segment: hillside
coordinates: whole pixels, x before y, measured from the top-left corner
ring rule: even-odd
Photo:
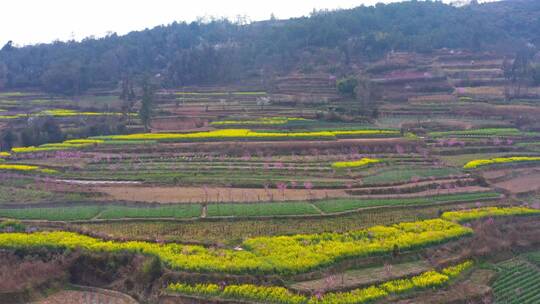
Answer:
[[[326,73],[341,76],[354,72],[355,68],[381,58],[390,50],[429,53],[441,48],[464,49],[476,51],[495,51],[501,54],[513,54],[528,43],[536,45],[540,42],[540,2],[531,0],[519,0],[466,6],[459,8],[437,2],[408,2],[343,10],[314,12],[310,17],[239,24],[226,20],[214,20],[206,23],[196,22],[189,23],[179,22],[121,36],[114,34],[104,38],[43,44],[18,48],[7,42],[0,52],[0,89],[38,88],[49,92],[78,95],[90,88],[115,88],[122,79],[138,79],[146,75],[160,75],[161,85],[169,88],[189,85],[245,83],[262,83],[293,72],[308,73]]]

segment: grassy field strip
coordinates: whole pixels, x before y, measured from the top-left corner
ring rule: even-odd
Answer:
[[[220,217],[237,216],[241,217],[258,216],[271,216],[294,215],[316,215],[321,214],[319,210],[309,203],[301,202],[296,203],[268,203],[244,204],[240,203],[236,204],[212,204],[208,205],[208,217]]]
[[[212,204],[207,205],[206,217],[262,217],[285,216],[306,216],[339,213],[365,208],[396,206],[426,205],[439,203],[462,202],[478,200],[495,199],[499,197],[498,193],[489,192],[485,193],[473,193],[442,195],[431,197],[396,199],[334,199],[315,202],[245,203],[234,203]],[[155,219],[164,218],[179,219],[198,218],[202,216],[203,209],[201,204],[177,204],[171,205],[136,207],[112,205],[57,207],[39,207],[0,209],[0,217],[29,220],[69,221],[106,220],[129,219]]]
[[[469,193],[457,194],[441,195],[429,197],[408,198],[392,199],[367,199],[363,200],[355,199],[342,199],[328,200],[312,203],[318,208],[327,214],[343,212],[364,208],[388,206],[399,206],[422,205],[441,203],[469,201],[500,198],[500,194],[493,192],[482,192],[480,193]]]
[[[202,206],[197,204],[182,204],[182,205],[151,207],[136,207],[114,206],[85,206],[63,207],[48,207],[44,208],[36,207],[16,209],[0,209],[0,217],[24,220],[70,221],[98,220],[103,219],[142,218],[189,218],[200,217],[202,212]]]
[[[191,218],[200,217],[202,214],[202,206],[197,204],[184,204],[182,205],[167,206],[147,208],[138,208],[118,206],[109,206],[100,214],[99,219],[110,219],[133,218]]]
[[[37,220],[60,221],[90,220],[98,215],[102,211],[102,207],[98,206],[80,206],[78,207],[56,208],[35,208],[13,209],[0,209],[0,217],[11,218],[16,219]]]
[[[394,168],[387,170],[383,170],[374,174],[371,174],[362,179],[364,185],[374,185],[387,184],[399,182],[405,182],[410,181],[414,178],[422,179],[434,177],[435,178],[446,177],[452,175],[462,175],[461,170],[454,168]]]

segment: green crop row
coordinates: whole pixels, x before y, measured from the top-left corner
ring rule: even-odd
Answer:
[[[499,194],[492,192],[484,192],[480,193],[470,193],[443,195],[428,197],[392,199],[332,199],[317,201],[313,203],[305,202],[277,202],[255,203],[231,203],[209,204],[207,208],[207,217],[251,217],[274,216],[307,215],[320,215],[319,209],[328,214],[370,207],[419,205],[441,202],[464,201],[472,201],[481,199],[498,198]],[[97,219],[150,218],[191,218],[200,217],[202,213],[202,204],[175,204],[173,205],[143,206],[120,206],[116,205],[100,206],[39,207],[0,209],[0,217],[18,219],[60,221],[71,221]]]
[[[464,193],[440,195],[427,197],[409,198],[383,199],[340,199],[319,201],[313,204],[326,213],[332,213],[348,211],[370,207],[393,206],[397,206],[418,205],[459,201],[472,201],[482,199],[495,199],[501,196],[497,193],[491,192],[479,192],[475,193]]]

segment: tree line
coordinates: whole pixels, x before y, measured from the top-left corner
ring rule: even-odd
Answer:
[[[17,47],[10,40],[0,51],[0,89],[38,88],[53,93],[75,95],[83,93],[90,88],[116,88],[127,79],[135,80],[158,75],[165,87],[236,82],[247,79],[263,79],[272,75],[309,68],[330,60],[336,74],[345,75],[351,62],[381,57],[390,50],[401,50],[427,52],[443,47],[475,50],[501,48],[513,53],[512,47],[529,43],[537,45],[540,41],[540,1],[520,0],[456,7],[437,1],[416,1],[332,11],[315,11],[308,17],[247,23],[220,19],[187,23],[178,22],[121,36],[113,34],[98,39],[88,38],[80,42],[72,41]]]

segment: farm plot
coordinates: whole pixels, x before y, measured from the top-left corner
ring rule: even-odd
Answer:
[[[368,175],[362,179],[363,184],[368,185],[387,184],[412,181],[430,178],[439,178],[462,174],[462,171],[458,169],[450,167],[432,168],[434,167],[405,166],[391,166],[393,167],[383,170]]]
[[[97,292],[73,290],[64,290],[53,294],[41,300],[32,304],[65,304],[69,303],[88,304],[93,304],[95,303],[100,304],[104,303],[125,304],[137,304],[136,301],[126,296],[120,296],[115,293],[109,292]]]
[[[111,219],[134,218],[187,218],[200,217],[202,212],[202,206],[195,204],[185,204],[181,205],[152,207],[133,207],[111,206],[107,206],[99,215],[99,219]]]
[[[538,291],[538,287],[540,284],[540,271],[537,266],[534,265],[521,258],[517,258],[512,260],[497,264],[499,275],[497,279],[492,286],[495,297],[495,303],[538,303],[540,300],[540,294]]]
[[[320,190],[290,189],[285,190],[273,189],[238,188],[220,187],[190,187],[128,186],[109,186],[107,187],[97,187],[96,190],[109,196],[108,200],[111,201],[154,202],[165,204],[174,203],[215,203],[238,202],[246,203],[276,201],[294,201],[320,199],[348,196],[343,190]]]
[[[314,205],[325,213],[332,213],[341,212],[360,209],[363,208],[387,206],[388,207],[392,207],[412,205],[425,205],[441,203],[453,202],[470,201],[492,199],[499,198],[499,194],[492,192],[481,192],[477,193],[471,193],[453,194],[432,196],[411,198],[385,199],[386,198],[374,199],[343,199],[314,202]]]
[[[270,202],[226,203],[195,204],[191,203],[154,205],[142,204],[127,206],[119,205],[114,203],[94,205],[76,205],[56,207],[42,207],[37,206],[22,208],[0,208],[0,217],[29,220],[60,221],[128,219],[158,219],[162,218],[175,219],[180,219],[206,217],[271,217],[294,216],[327,215],[343,212],[351,212],[364,209],[431,205],[488,200],[497,200],[500,194],[492,192],[454,194],[426,197],[394,199],[327,199],[309,202],[303,201]]]
[[[0,217],[24,220],[68,221],[89,220],[133,218],[186,218],[201,217],[202,206],[193,204],[183,204],[181,205],[159,206],[142,206],[138,207],[134,206],[102,205],[87,206],[51,207],[33,207],[13,209],[0,209]]]
[[[129,251],[140,252],[159,257],[172,268],[198,272],[255,273],[263,274],[268,273],[294,274],[308,271],[333,264],[345,258],[362,257],[387,253],[395,249],[396,245],[403,250],[420,249],[424,247],[447,242],[471,235],[472,229],[442,219],[434,219],[410,223],[401,223],[390,226],[377,226],[357,231],[353,231],[343,234],[329,233],[318,235],[300,235],[273,237],[255,237],[243,241],[241,246],[245,250],[235,251],[228,249],[209,249],[201,246],[172,244],[161,245],[144,242],[108,242],[74,233],[57,231],[53,232],[40,232],[28,234],[16,233],[8,233],[0,234],[0,247],[16,249],[25,249],[47,246],[66,249],[79,248],[95,251]],[[393,240],[389,244],[388,239]]]
[[[290,285],[291,289],[304,292],[309,291],[325,291],[357,288],[360,286],[366,286],[394,279],[417,275],[430,269],[429,264],[422,260],[409,262],[398,264],[390,264],[347,271],[343,273],[336,274],[315,280],[299,282]]]
[[[395,296],[415,290],[420,290],[429,288],[434,289],[439,288],[447,284],[451,280],[472,266],[472,262],[468,261],[461,264],[445,268],[438,272],[433,270],[424,272],[413,277],[395,280],[389,280],[381,284],[374,284],[365,288],[359,288],[346,292],[331,292],[321,295],[309,297],[289,291],[286,288],[274,286],[260,286],[248,284],[240,285],[226,285],[223,289],[215,284],[199,284],[193,285],[181,283],[171,284],[167,287],[167,292],[212,299],[226,299],[255,302],[256,303],[306,304],[310,303],[314,304],[318,303],[322,304],[339,303],[365,303],[391,296]]]
[[[20,209],[0,209],[0,217],[17,219],[36,220],[61,221],[86,220],[96,217],[103,208],[96,206],[83,206],[81,207],[59,208],[34,208],[36,207]]]
[[[147,240],[153,241],[157,238],[170,241],[207,244],[213,245],[218,244],[230,244],[239,245],[246,238],[256,236],[266,236],[321,233],[330,231],[337,232],[346,232],[352,230],[365,228],[376,225],[387,225],[407,221],[415,221],[436,218],[442,212],[459,208],[469,208],[478,207],[479,202],[470,202],[429,206],[425,206],[421,208],[405,207],[397,207],[382,209],[367,209],[357,213],[350,213],[327,217],[291,217],[287,218],[267,217],[263,219],[237,218],[233,221],[229,220],[193,221],[186,222],[158,221],[101,222],[71,223],[67,225],[77,231],[81,231],[87,234],[96,233],[100,235],[107,235],[116,239]],[[501,203],[486,201],[481,206],[489,206]]]
[[[43,182],[24,175],[0,174],[0,204],[4,204],[9,203],[13,204],[24,203],[56,202],[75,201],[83,201],[95,195],[90,195],[79,189],[69,189],[72,191],[61,192],[63,191],[57,191],[53,187],[49,187]]]
[[[515,128],[486,128],[484,129],[480,129],[464,130],[454,131],[432,132],[428,135],[435,138],[442,137],[486,137],[490,136],[505,137],[536,137],[540,134],[533,132],[529,132],[521,131]]]
[[[329,266],[347,258],[358,258],[389,253],[396,250],[396,245],[401,250],[416,250],[470,236],[474,233],[471,228],[443,219],[434,219],[421,221],[395,224],[390,226],[377,226],[341,234],[335,233],[270,237],[252,237],[243,241],[239,250],[224,248],[216,249],[193,245],[167,244],[163,245],[146,242],[109,242],[75,233],[62,231],[27,233],[0,233],[0,247],[12,249],[27,249],[43,247],[65,249],[81,248],[86,250],[116,252],[120,251],[137,252],[155,256],[174,269],[198,272],[217,272],[235,274],[253,273],[291,275]],[[492,208],[485,212],[518,216],[530,215],[538,210],[510,207],[508,208]],[[448,270],[448,276],[453,276],[459,269]],[[467,213],[476,213],[476,210],[466,210]]]
[[[243,204],[214,204],[208,205],[208,217],[225,216],[245,217],[248,216],[270,216],[293,215],[308,215],[321,214],[312,204],[299,202],[295,203],[287,202],[289,203],[265,203]]]

